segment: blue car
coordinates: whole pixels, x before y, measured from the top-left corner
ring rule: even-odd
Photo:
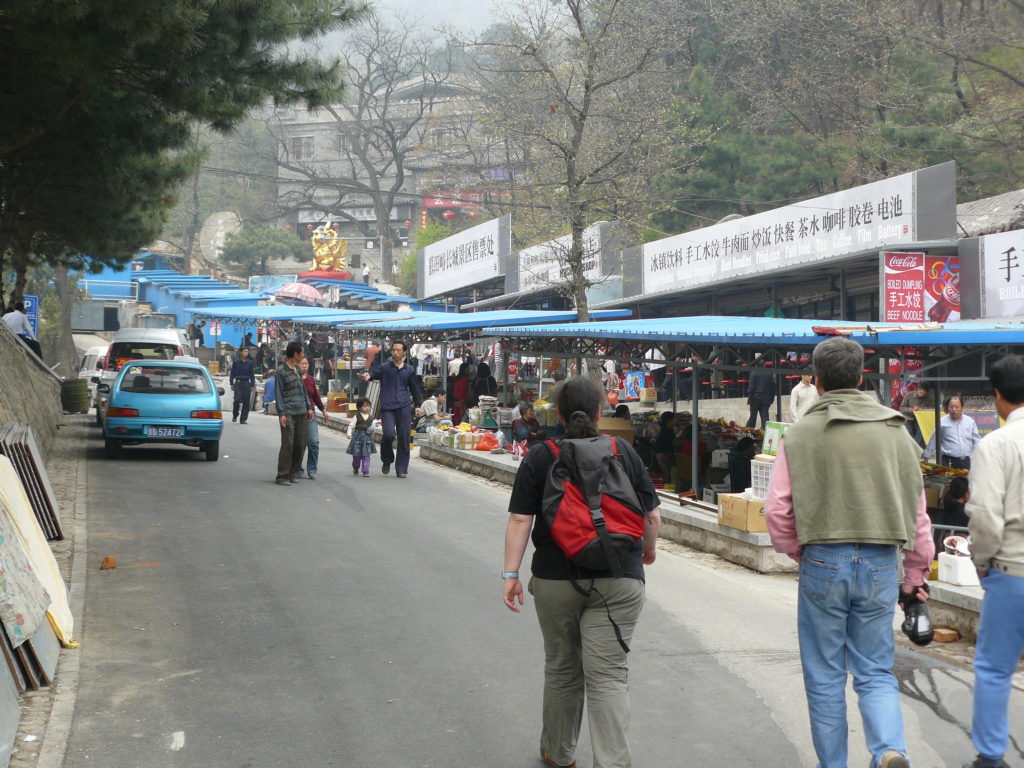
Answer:
[[[204,452],[207,461],[217,461],[219,457],[219,443],[223,430],[223,423],[220,399],[223,389],[217,388],[207,370],[201,364],[179,360],[138,360],[125,362],[106,396],[107,408],[103,424],[106,455],[110,458],[119,458],[123,445],[135,445],[143,443],[178,443],[197,447]],[[101,383],[100,388],[109,386]]]

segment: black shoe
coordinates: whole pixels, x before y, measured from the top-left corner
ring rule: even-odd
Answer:
[[[243,420],[239,422],[241,425],[245,425],[247,424],[247,420]]]
[[[390,463],[384,463],[382,466],[382,471],[384,475],[389,474],[390,470]]]
[[[973,762],[964,764],[963,768],[1009,768],[1008,764],[1001,759],[997,762],[993,763],[992,761],[986,760],[979,755]]]
[[[403,479],[407,477],[407,473],[403,473],[399,472],[400,473],[396,473],[398,478],[403,478]]]
[[[358,475],[359,473],[359,468],[353,468],[353,475]]]
[[[275,482],[279,485],[290,485],[290,481],[287,479],[282,478],[278,478]]]
[[[238,416],[234,415],[232,417],[232,422],[236,422],[237,421],[237,417]]]
[[[290,484],[299,484],[299,479],[294,476],[289,479]]]

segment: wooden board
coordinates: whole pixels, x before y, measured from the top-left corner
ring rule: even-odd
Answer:
[[[30,428],[15,424],[8,424],[0,427],[0,453],[8,457],[20,477],[36,518],[49,541],[64,539],[60,522],[58,505],[43,462]]]

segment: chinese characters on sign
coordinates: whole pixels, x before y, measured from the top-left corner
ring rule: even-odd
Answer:
[[[1024,264],[1020,261],[1024,253],[1024,230],[1015,230],[981,237],[981,317],[1006,317],[1024,314]]]
[[[906,174],[804,202],[645,244],[643,248],[643,294],[692,287],[822,261],[883,246],[914,241],[914,174]]]
[[[486,234],[466,242],[459,243],[427,259],[427,274],[431,275],[476,262],[488,257],[494,255],[494,235]]]
[[[941,322],[957,321],[960,317],[959,257],[943,257],[927,256],[922,253],[884,253],[883,258],[883,291],[884,321],[900,323]]]
[[[422,298],[444,294],[494,278],[503,276],[510,243],[509,220],[507,216],[488,221],[458,233],[426,247],[419,252],[419,278]]]
[[[517,256],[518,278],[518,292],[544,287],[549,287],[563,283],[569,278],[568,258],[571,248],[571,236],[566,236],[520,251]],[[583,231],[583,274],[586,279],[597,282],[601,276],[601,255],[602,245],[600,225],[595,224]]]

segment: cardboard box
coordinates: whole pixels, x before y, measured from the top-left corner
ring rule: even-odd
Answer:
[[[718,521],[720,525],[748,532],[767,532],[767,528],[763,510],[764,501],[760,499],[744,499],[740,494],[720,493],[718,497],[719,508]]]
[[[971,558],[943,553],[938,554],[938,580],[951,584],[961,586],[980,586],[980,582],[973,562]]]

